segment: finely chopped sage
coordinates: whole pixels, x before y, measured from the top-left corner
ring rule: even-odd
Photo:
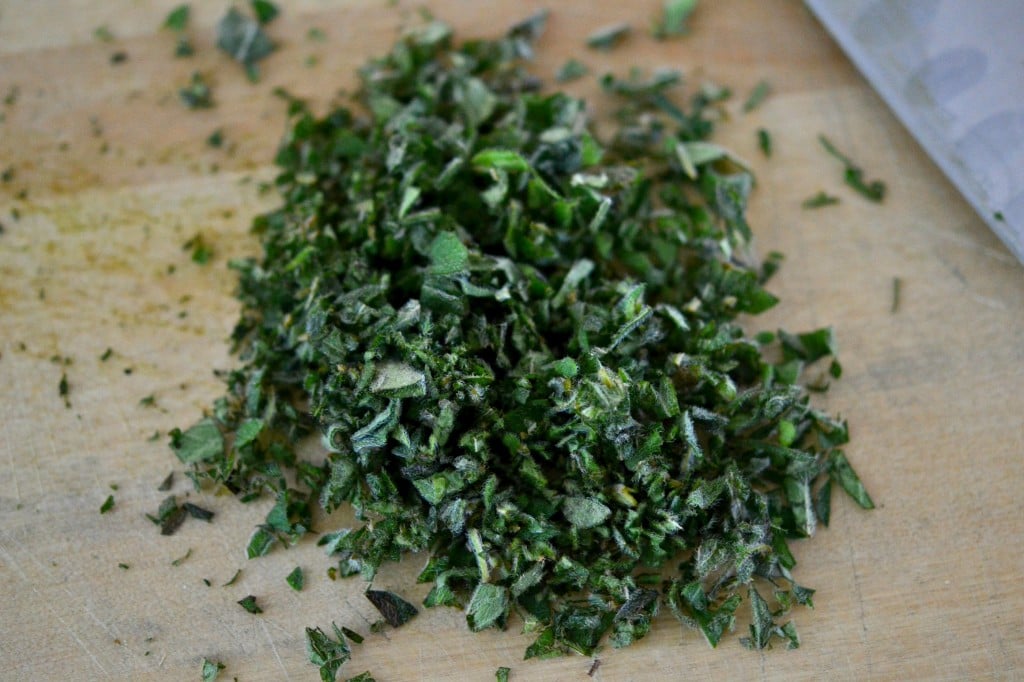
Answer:
[[[338,563],[334,573],[373,579],[382,564],[419,551],[425,562],[419,581],[432,585],[423,605],[464,607],[469,628],[505,627],[512,620],[536,638],[526,657],[592,653],[606,640],[618,648],[645,636],[662,606],[717,646],[747,601],[750,647],[800,643],[787,613],[794,604],[811,605],[813,590],[796,583],[788,543],[827,523],[833,482],[868,509],[872,501],[840,449],[848,440],[846,423],[812,407],[800,380],[807,366],[826,358],[833,378],[840,374],[832,330],[747,336],[736,318],[763,312],[778,302],[763,286],[781,258],[753,259],[745,208],[754,178],[735,157],[707,140],[715,128],[720,98],[704,89],[684,100],[675,95],[679,74],[602,78],[605,89],[623,103],[616,134],[598,138],[583,102],[561,93],[545,94],[524,65],[545,18],[538,14],[498,40],[454,43],[450,27],[434,21],[407,33],[388,54],[364,65],[355,106],[318,117],[290,97],[291,123],[277,155],[281,207],[255,219],[263,257],[233,261],[244,310],[232,336],[241,366],[226,374],[227,393],[196,426],[172,433],[172,446],[197,485],[221,484],[246,501],[269,495],[277,501],[248,544],[250,558],[298,541],[324,512],[349,504],[357,516],[352,528],[323,528],[320,543]],[[351,654],[341,628],[307,630],[309,653],[326,681]],[[393,626],[405,622],[417,610],[395,594],[371,590],[366,595]],[[319,433],[323,453],[308,460],[297,456],[296,442]]]

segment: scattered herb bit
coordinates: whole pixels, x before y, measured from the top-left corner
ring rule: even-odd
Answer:
[[[259,614],[263,612],[261,608],[256,603],[256,597],[251,594],[236,602],[240,605],[247,611],[252,614]]]
[[[597,30],[588,36],[586,43],[588,47],[599,50],[608,51],[618,46],[630,33],[632,28],[629,24],[623,23],[610,25]]]
[[[195,52],[195,49],[190,39],[185,36],[179,36],[175,45],[174,56],[178,58],[183,58],[193,56]]]
[[[157,488],[158,491],[164,492],[168,491],[172,488],[174,481],[174,472],[172,471],[165,477],[161,483]]]
[[[1004,214],[1000,211],[996,211],[993,215],[993,218],[997,221],[1004,222],[1005,220]]]
[[[368,670],[356,676],[347,679],[346,682],[376,682],[375,678],[372,677]]]
[[[366,590],[365,596],[381,614],[390,626],[396,628],[411,620],[418,612],[414,606],[397,595],[389,591],[373,590]]]
[[[512,669],[503,666],[496,669],[495,674],[496,682],[509,682],[509,676]]]
[[[289,574],[286,578],[286,581],[291,588],[296,591],[302,591],[304,584],[304,575],[301,567],[296,566]]]
[[[123,63],[128,60],[128,53],[124,51],[118,51],[111,54],[110,59],[110,63],[113,65],[118,65]]]
[[[768,81],[762,80],[755,85],[742,108],[744,113],[748,113],[759,107],[771,92],[772,88]]]
[[[863,196],[872,201],[878,203],[883,201],[886,191],[886,186],[884,182],[877,180],[866,182],[863,177],[863,170],[855,164],[846,156],[837,150],[835,146],[823,135],[819,135],[819,141],[829,154],[841,161],[845,165],[844,176],[845,182]]]
[[[182,250],[191,251],[191,260],[200,265],[204,265],[208,263],[213,256],[213,249],[206,241],[201,233],[197,233],[182,245]]]
[[[189,85],[180,89],[179,96],[188,109],[205,109],[214,107],[211,89],[202,74],[198,72],[193,72]]]
[[[93,35],[96,40],[107,43],[112,42],[115,38],[108,26],[103,25],[94,29]]]
[[[225,669],[225,665],[216,661],[211,661],[205,658],[202,661],[202,682],[215,682],[219,675],[221,670]]]
[[[223,145],[224,138],[222,129],[218,128],[207,137],[206,142],[210,147],[221,148]]]
[[[215,513],[190,502],[186,502],[181,506],[191,517],[207,522],[211,521]]]
[[[575,59],[571,58],[561,66],[556,75],[557,82],[561,83],[573,81],[585,76],[589,72],[589,68],[585,64]]]
[[[0,173],[0,181],[6,184],[12,182],[16,175],[16,170],[13,166],[9,166]]]
[[[156,430],[152,435],[147,438],[147,441],[151,441],[150,442],[159,440],[161,436],[160,431]]]
[[[164,499],[161,503],[155,516],[147,514],[147,517],[155,524],[160,526],[162,535],[170,536],[182,525],[188,513],[177,504],[176,497],[172,495]]]
[[[120,563],[119,562],[118,567],[123,570],[127,570],[130,568],[129,564],[125,563]]]
[[[104,352],[99,358],[100,361],[103,362],[107,361],[113,354],[113,349],[108,347]]]
[[[144,397],[139,401],[139,405],[145,407],[150,407],[155,406],[155,395],[151,394]]]
[[[59,395],[63,400],[66,408],[70,408],[71,406],[69,398],[69,385],[66,373],[62,373],[58,386]]]
[[[227,587],[233,585],[238,579],[242,573],[242,569],[238,569],[229,580],[222,585],[222,587]]]
[[[171,562],[171,566],[175,567],[179,566],[191,556],[192,552],[191,548],[189,548],[184,555],[176,559]]]
[[[652,35],[659,40],[663,40],[672,37],[684,35],[689,32],[688,21],[697,6],[697,0],[664,0],[662,15],[653,22]]]
[[[20,90],[19,86],[15,85],[10,87],[4,97],[3,101],[4,105],[9,107],[15,105],[20,94]]]
[[[322,682],[335,682],[337,673],[340,667],[351,658],[351,651],[341,630],[332,622],[335,638],[333,639],[319,628],[305,628],[307,651],[311,663],[320,667],[320,675]]]
[[[281,13],[276,4],[267,0],[250,0],[250,5],[259,24],[264,25],[274,20]]]
[[[757,131],[757,136],[759,148],[766,157],[771,157],[773,149],[772,139],[769,132],[763,128],[759,128]]]
[[[236,7],[231,7],[217,25],[217,47],[244,66],[251,80],[258,80],[258,72],[256,63],[270,54],[276,47],[263,31],[258,21],[242,13]],[[270,2],[264,4],[272,6]]]
[[[891,313],[894,314],[898,311],[900,302],[902,283],[902,279],[894,276],[892,284],[892,296]]]
[[[181,4],[170,11],[167,16],[163,24],[164,28],[177,32],[181,32],[185,30],[188,24],[190,17],[190,6],[187,4]]]
[[[111,510],[112,510],[115,505],[115,501],[113,495],[108,495],[108,496],[101,506],[100,509],[100,514],[105,514]]]
[[[600,79],[606,93],[621,100],[615,133],[598,135],[585,103],[563,94],[543,94],[522,61],[544,24],[537,14],[497,41],[455,41],[449,26],[433,21],[407,33],[390,54],[366,64],[354,106],[317,117],[299,100],[287,96],[291,123],[277,156],[282,206],[254,220],[264,251],[258,258],[233,261],[243,311],[232,338],[240,358],[210,416],[171,440],[194,483],[224,486],[246,501],[270,493],[277,501],[247,543],[250,559],[309,533],[317,505],[328,514],[347,503],[357,520],[351,528],[323,530],[319,541],[334,563],[328,574],[373,580],[381,566],[414,551],[428,556],[419,580],[432,585],[423,605],[464,607],[469,628],[503,627],[514,608],[536,633],[527,658],[593,653],[606,642],[622,647],[643,638],[663,606],[715,646],[735,625],[737,610],[746,600],[756,623],[749,640],[757,647],[777,637],[797,641],[786,615],[794,605],[810,605],[811,590],[795,582],[789,540],[809,535],[828,518],[832,481],[865,508],[873,503],[840,449],[849,441],[846,423],[812,406],[803,367],[829,357],[831,377],[841,374],[832,328],[750,337],[740,323],[779,303],[765,286],[782,257],[751,258],[747,204],[755,182],[748,165],[710,139],[729,91],[709,86],[680,97],[681,76],[668,71]],[[335,637],[307,628],[310,658],[330,680],[350,654],[343,631],[333,625]],[[407,622],[417,608],[390,592],[368,590],[367,597],[384,616],[370,631]],[[303,460],[295,443],[318,434],[324,451]],[[758,587],[772,590],[767,612],[755,596]]]
[[[589,677],[593,677],[599,668],[601,664],[601,659],[595,658],[592,662],[587,674]]]
[[[317,27],[311,27],[308,31],[306,35],[307,39],[314,42],[327,42],[327,34],[321,29]]]
[[[823,191],[819,191],[818,193],[802,202],[801,206],[805,209],[813,209],[833,205],[840,203],[840,199],[835,196],[829,195]]]
[[[346,627],[342,627],[341,630],[345,637],[354,643],[360,644],[365,640],[362,636],[350,629]]]

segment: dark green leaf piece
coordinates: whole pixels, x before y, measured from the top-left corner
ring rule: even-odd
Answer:
[[[252,614],[259,614],[263,612],[261,607],[256,604],[256,597],[251,594],[236,602],[248,612]]]
[[[203,682],[215,682],[219,675],[221,670],[225,668],[224,664],[217,661],[212,661],[205,658],[202,661],[202,668],[201,672]]]
[[[503,666],[496,669],[495,674],[496,682],[509,682],[509,678],[511,669]]]
[[[840,203],[840,198],[828,194],[823,191],[819,191],[818,193],[803,201],[801,205],[805,209],[813,209],[833,205]]]
[[[109,495],[105,500],[100,507],[100,514],[104,514],[112,510],[115,505],[115,501],[113,495]]]
[[[698,0],[663,0],[662,16],[655,20],[652,32],[655,38],[662,40],[672,37],[683,35],[689,33],[688,20],[698,5]]]
[[[168,14],[163,24],[164,28],[177,32],[184,31],[188,24],[190,16],[190,6],[187,4],[181,4],[172,9]]]
[[[886,192],[886,184],[879,180],[865,181],[863,170],[848,157],[842,153],[823,135],[819,135],[819,140],[826,151],[844,164],[844,179],[847,184],[867,199],[880,204],[883,200]]]
[[[631,33],[632,27],[628,24],[624,23],[620,23],[600,28],[589,35],[586,42],[587,46],[597,50],[608,51],[619,45]]]
[[[337,673],[341,666],[351,658],[351,652],[343,634],[336,624],[332,623],[335,637],[333,639],[320,628],[306,628],[306,645],[310,662],[319,667],[321,682],[335,682]]]
[[[418,610],[411,604],[392,592],[379,590],[366,590],[365,596],[381,614],[390,626],[396,628],[406,623],[418,614]]]
[[[286,581],[291,588],[296,591],[301,591],[304,586],[304,575],[301,567],[297,566],[286,576]]]

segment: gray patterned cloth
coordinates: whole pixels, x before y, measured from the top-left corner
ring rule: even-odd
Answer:
[[[915,137],[1013,253],[1024,263],[1024,0],[804,0]]]

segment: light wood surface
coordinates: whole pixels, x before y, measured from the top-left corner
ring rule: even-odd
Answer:
[[[0,678],[14,680],[198,680],[203,656],[225,662],[225,680],[317,680],[304,652],[303,627],[337,622],[366,634],[372,613],[359,579],[331,582],[326,559],[312,541],[247,562],[243,546],[267,504],[242,505],[230,497],[199,497],[218,514],[211,526],[190,520],[174,537],[161,537],[146,517],[165,495],[155,488],[176,463],[162,434],[193,422],[220,392],[210,369],[231,367],[226,338],[238,312],[226,259],[258,251],[248,221],[276,199],[257,193],[283,125],[283,104],[269,94],[279,84],[323,107],[365,58],[389,46],[399,25],[416,19],[415,5],[374,0],[312,0],[290,3],[269,30],[283,48],[263,63],[264,79],[257,86],[213,47],[212,28],[227,2],[194,3],[195,58],[173,59],[174,38],[158,27],[175,0],[0,0],[0,95],[18,86],[17,103],[0,108],[0,168],[14,167],[0,195],[0,500]],[[746,652],[732,636],[715,651],[664,613],[649,637],[627,650],[604,650],[594,680],[740,679],[947,680],[1024,678],[1024,510],[1024,273],[884,107],[800,3],[793,0],[703,1],[687,38],[657,44],[644,31],[659,2],[558,1],[539,49],[538,72],[549,76],[569,56],[581,57],[596,70],[664,66],[681,67],[693,84],[707,78],[736,89],[735,115],[718,137],[752,162],[760,178],[750,215],[762,252],[782,250],[788,257],[773,286],[783,303],[756,325],[804,329],[834,323],[846,373],[818,403],[848,417],[853,438],[848,452],[879,507],[867,513],[837,495],[832,526],[794,547],[799,581],[817,589],[815,609],[795,612],[803,646],[797,651]],[[457,611],[434,608],[401,629],[358,646],[341,679],[370,668],[379,680],[491,680],[497,666],[511,666],[513,680],[588,680],[589,659],[520,660],[529,639],[516,630],[471,634]],[[493,35],[540,4],[439,0],[428,5],[464,36]],[[884,206],[871,205],[842,186],[840,168],[815,142],[822,131],[891,188]],[[600,55],[581,46],[588,32],[620,20],[639,29],[620,50]],[[185,111],[175,93],[197,69],[214,81],[216,109]],[[419,600],[426,590],[412,584],[420,557],[384,570],[375,585]],[[207,267],[193,264],[180,246],[198,231],[214,246],[215,258]],[[747,91],[763,77],[773,83],[774,94],[753,114],[737,113]],[[799,203],[822,188],[843,198],[840,206],[808,212]],[[773,134],[776,152],[768,161],[757,150],[754,131],[763,126]],[[296,564],[308,574],[305,592],[293,593],[283,579]],[[257,595],[265,613],[253,617],[234,603],[247,594]],[[220,127],[231,151],[208,148],[203,140]],[[589,80],[571,87],[604,108]],[[118,485],[114,511],[98,514],[112,484]],[[903,282],[899,311],[890,313],[894,277]],[[62,371],[70,382],[69,410],[57,394]],[[92,30],[106,24],[116,41],[97,42]],[[305,38],[314,25],[328,34],[326,44]],[[109,55],[123,49],[128,61],[112,66]],[[220,587],[240,567],[244,571],[235,586]],[[176,568],[169,564],[191,547],[192,556]],[[320,523],[324,529],[344,522],[343,515]],[[174,492],[188,490],[180,474]],[[155,407],[138,404],[152,393]]]

